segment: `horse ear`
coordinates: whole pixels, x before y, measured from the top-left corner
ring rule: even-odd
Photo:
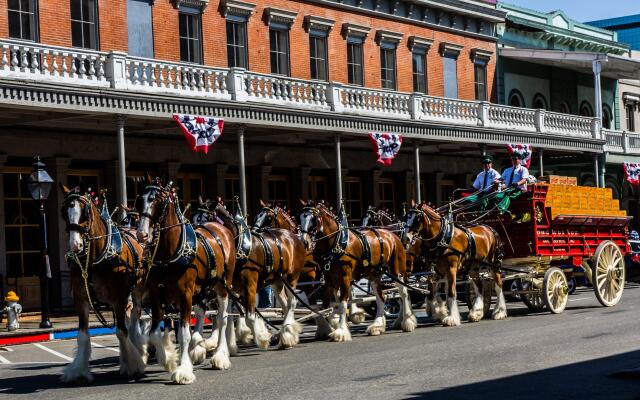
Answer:
[[[300,198],[299,199],[299,200],[302,206],[306,206],[307,204],[307,202]]]
[[[198,201],[200,206],[204,206],[205,204],[201,195],[198,196]]]
[[[262,199],[260,199],[259,202],[261,207],[266,207],[266,205]]]
[[[69,194],[71,191],[71,189],[70,189],[66,186],[60,182],[59,181],[59,186],[61,190],[64,194],[65,195]]]
[[[415,208],[416,207],[416,203],[414,199],[411,199],[411,200],[410,204],[411,208]]]
[[[153,183],[153,179],[150,174],[146,171],[145,172],[145,177],[147,184],[151,184]]]

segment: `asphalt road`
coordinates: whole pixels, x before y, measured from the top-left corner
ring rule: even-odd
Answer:
[[[64,365],[73,354],[75,340],[14,346],[8,351],[0,349],[0,398],[95,399],[201,399],[205,398],[250,399],[468,399],[500,398],[531,399],[640,399],[640,379],[622,379],[611,375],[622,370],[640,367],[640,285],[627,286],[621,303],[612,308],[600,307],[591,291],[581,291],[571,297],[566,311],[559,315],[529,313],[517,303],[509,303],[510,317],[504,321],[486,320],[453,328],[438,327],[424,317],[420,318],[420,327],[413,334],[390,331],[381,337],[366,337],[363,326],[354,327],[354,341],[347,343],[314,342],[309,331],[297,349],[260,351],[249,347],[241,349],[240,356],[232,358],[232,368],[227,371],[214,371],[207,364],[196,368],[196,382],[189,386],[171,385],[168,374],[155,365],[150,366],[144,379],[129,382],[118,375],[117,359],[118,347],[114,336],[95,338],[92,359],[94,383],[87,386],[70,386],[58,384],[58,379]]]

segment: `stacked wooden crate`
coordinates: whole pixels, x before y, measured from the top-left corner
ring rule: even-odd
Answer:
[[[611,188],[600,188],[581,186],[554,184],[548,184],[547,197],[546,195],[545,206],[551,209],[551,218],[554,219],[560,215],[574,215],[613,216],[617,217],[626,216],[626,211],[620,209],[619,199],[613,199]]]

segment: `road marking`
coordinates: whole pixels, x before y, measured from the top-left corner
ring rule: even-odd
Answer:
[[[7,359],[2,356],[0,356],[0,363],[5,364],[11,364],[11,362]]]
[[[48,348],[41,344],[37,343],[33,343],[34,346],[46,351],[63,359],[69,361],[73,361],[73,359],[72,358],[65,355],[49,348]]]
[[[567,300],[570,302],[581,301],[589,300],[589,298],[578,298],[576,299],[571,299]]]
[[[119,349],[114,348],[106,346],[96,343],[91,342],[92,346],[99,348],[100,348],[111,351],[118,353],[119,353]]]

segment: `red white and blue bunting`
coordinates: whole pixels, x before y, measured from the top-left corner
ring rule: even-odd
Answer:
[[[634,185],[640,184],[640,163],[635,163],[623,162],[623,167],[625,175],[626,180],[630,183]]]
[[[189,142],[194,152],[203,152],[207,154],[210,146],[221,136],[223,129],[224,121],[220,118],[196,116],[197,115],[174,114],[173,118],[179,125],[182,131]]]
[[[507,149],[509,154],[514,154],[514,153],[522,155],[522,163],[526,168],[530,168],[532,153],[533,150],[530,144],[507,144]]]
[[[400,134],[382,133],[373,132],[368,135],[374,146],[374,151],[378,157],[377,162],[389,167],[395,157],[396,157],[400,150],[402,142],[402,137]]]

